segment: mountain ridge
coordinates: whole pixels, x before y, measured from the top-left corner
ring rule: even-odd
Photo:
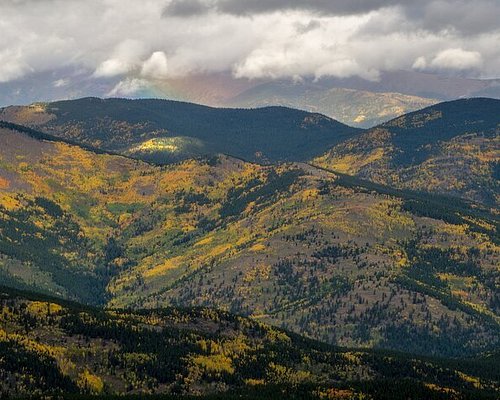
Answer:
[[[441,103],[403,116],[366,131],[357,138],[351,139],[335,146],[321,157],[317,158],[313,163],[387,185],[401,188],[439,192],[484,202],[490,205],[498,204],[498,180],[495,176],[496,166],[500,161],[500,154],[498,150],[500,100],[484,98],[472,98]]]
[[[137,396],[169,394],[181,399],[191,395],[197,398],[288,398],[307,399],[367,397],[371,399],[402,399],[410,393],[414,399],[440,399],[452,392],[457,399],[493,399],[498,387],[490,356],[475,360],[451,360],[416,357],[401,353],[337,348],[244,318],[207,308],[189,309],[170,308],[140,311],[104,310],[0,286],[0,318],[2,325],[0,332],[0,374],[4,379],[0,385],[0,394],[22,396],[74,396],[78,398],[109,398],[113,395]],[[404,380],[399,378],[413,370]],[[394,379],[399,383],[389,385]]]
[[[206,160],[190,160],[168,166],[156,166],[123,157],[94,153],[64,143],[40,141],[6,129],[0,130],[0,244],[0,272],[3,278],[81,301],[94,301],[114,307],[155,308],[162,305],[211,306],[242,314],[326,341],[352,347],[363,346],[410,350],[414,352],[457,356],[485,351],[494,345],[498,306],[494,295],[495,267],[498,257],[494,219],[485,209],[484,214],[468,211],[468,205],[455,209],[437,206],[421,196],[403,196],[315,168],[293,164],[262,166],[223,156]],[[443,336],[432,333],[434,329],[444,330]],[[452,262],[457,256],[465,262]]]
[[[218,153],[226,153],[252,161],[264,163],[279,161],[296,161],[305,160],[347,137],[356,135],[359,131],[322,115],[283,107],[269,107],[255,110],[237,109],[219,109],[189,103],[164,100],[135,100],[86,98],[79,100],[1,109],[0,119],[41,129],[50,134],[125,154],[134,154],[144,159],[159,162],[179,161],[197,155],[208,155]]]

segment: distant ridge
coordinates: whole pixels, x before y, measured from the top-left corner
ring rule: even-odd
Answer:
[[[500,159],[500,100],[485,98],[470,98],[441,103],[397,118],[364,132],[360,135],[337,145],[313,162],[317,165],[394,187],[453,195],[493,205],[500,201],[499,171]]]
[[[165,100],[146,99],[136,100],[84,98],[77,100],[56,102],[24,107],[8,107],[0,110],[0,119],[41,130],[55,136],[105,150],[133,156],[144,160],[167,163],[178,161],[198,155],[228,154],[254,162],[267,163],[282,161],[305,161],[324,152],[328,148],[348,138],[355,136],[361,132],[322,115],[281,107],[271,107],[247,110],[241,109],[220,109],[188,103]]]

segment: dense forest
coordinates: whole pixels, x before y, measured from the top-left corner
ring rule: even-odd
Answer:
[[[58,394],[65,393],[63,398],[113,398],[114,394],[148,395],[160,399],[160,395],[207,396],[201,398],[218,398],[367,399],[494,399],[498,394],[498,355],[493,354],[476,359],[452,360],[408,356],[402,353],[335,348],[249,319],[206,308],[169,308],[136,312],[97,309],[49,297],[0,287],[0,398],[59,398]]]

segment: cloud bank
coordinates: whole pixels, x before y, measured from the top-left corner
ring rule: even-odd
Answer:
[[[225,72],[230,71],[235,77],[252,78],[348,77],[357,76],[376,81],[381,71],[409,69],[484,78],[498,78],[500,74],[500,2],[496,0],[420,0],[288,0],[1,0],[0,6],[0,82],[19,80],[34,74],[62,70],[67,75],[54,77],[54,85],[71,84],[71,72],[96,80],[118,78],[119,82],[112,91],[113,95],[129,94],[136,90],[141,90],[151,82],[193,74]]]

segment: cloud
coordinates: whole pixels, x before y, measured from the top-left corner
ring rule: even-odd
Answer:
[[[340,77],[358,76],[374,80],[383,71],[413,69],[451,74],[460,72],[467,75],[485,77],[498,77],[500,69],[500,24],[495,16],[500,15],[500,1],[493,0],[420,0],[308,0],[125,0],[1,0],[0,6],[0,82],[18,80],[52,71],[64,70],[64,75],[51,77],[49,84],[71,75],[68,71],[84,71],[85,78],[96,82],[117,81],[115,94],[124,94],[166,78],[195,74],[229,72],[241,78],[290,78],[331,76]]]
[[[299,22],[296,25],[297,32],[301,34],[305,34],[321,27],[321,22],[313,19],[314,20],[312,20],[305,24]]]
[[[32,71],[32,68],[24,61],[20,52],[15,49],[7,48],[3,50],[0,49],[0,82],[6,82],[17,79],[22,77],[26,74]]]
[[[167,5],[163,11],[163,16],[175,16],[186,17],[200,15],[205,13],[209,11],[211,7],[210,3],[199,0],[173,0]]]
[[[141,69],[140,75],[145,77],[149,77],[155,79],[163,79],[168,77],[168,65],[167,58],[164,52],[160,51],[155,51],[151,56],[151,57],[144,62]]]
[[[141,41],[135,40],[127,39],[118,43],[113,50],[113,54],[112,57],[102,62],[95,71],[94,76],[99,78],[104,77],[112,77],[126,74],[137,68],[141,58],[144,54],[144,45]]]
[[[132,65],[119,59],[108,59],[100,64],[95,71],[94,76],[99,77],[112,77],[125,74],[129,72],[133,67]]]
[[[481,54],[476,51],[467,51],[460,48],[455,48],[451,49],[447,49],[439,52],[430,64],[430,66],[439,69],[446,69],[463,70],[479,68],[483,62]]]
[[[119,97],[121,96],[125,97],[137,95],[140,92],[149,89],[149,84],[147,80],[140,79],[136,78],[127,78],[127,79],[120,81],[111,91],[106,94],[107,97]]]
[[[424,29],[437,32],[447,29],[455,30],[468,35],[497,30],[499,29],[500,2],[496,0],[477,0],[473,1],[465,0],[434,0],[425,2],[425,6],[420,2],[415,2],[405,7],[405,10],[408,20],[415,21]]]
[[[52,82],[53,87],[58,88],[64,87],[68,85],[70,83],[69,79],[66,79],[63,78],[56,80]]]
[[[281,11],[307,11],[319,14],[348,15],[370,12],[381,8],[408,3],[412,1],[392,0],[174,0],[165,7],[164,15],[169,16],[177,16],[184,17],[196,15],[211,11],[236,15],[248,15]]]
[[[426,69],[428,64],[426,58],[422,56],[419,56],[415,61],[412,66],[412,69],[419,70],[424,70]]]

